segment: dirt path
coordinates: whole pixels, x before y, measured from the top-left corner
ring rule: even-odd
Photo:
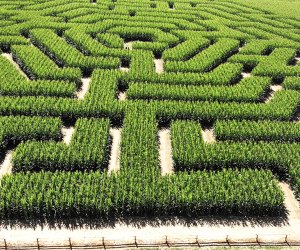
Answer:
[[[266,99],[265,103],[268,103],[273,99],[274,95],[277,91],[280,91],[284,88],[280,85],[272,85],[270,86],[271,92],[270,96]]]
[[[108,172],[117,172],[120,168],[120,154],[121,136],[121,129],[112,128],[111,127],[109,132],[112,138],[111,154],[110,157],[108,168]]]
[[[30,80],[28,77],[22,70],[19,66],[13,59],[12,54],[8,53],[3,53],[2,56],[3,56],[9,60],[15,67],[20,73],[20,74],[26,78],[28,80]]]
[[[251,73],[242,72],[242,74],[241,72],[242,78],[246,78],[251,77]]]
[[[203,131],[202,129],[202,134],[204,142],[209,143],[215,143],[216,141],[215,135],[214,134],[213,129],[204,129]]]
[[[11,150],[7,151],[5,158],[4,159],[4,160],[0,166],[0,179],[1,179],[3,175],[7,174],[11,174],[12,172],[12,156],[13,152],[14,151]]]
[[[126,42],[128,43],[124,43],[124,49],[131,50],[132,50],[132,43],[134,42]]]
[[[172,149],[171,142],[170,129],[162,129],[164,130],[159,130],[158,134],[159,138],[159,156],[161,167],[161,174],[164,175],[168,174],[172,174],[174,171],[172,156]]]
[[[76,93],[77,98],[82,100],[83,99],[84,99],[85,94],[88,92],[90,83],[91,82],[91,78],[82,78],[81,81],[82,81],[82,85],[81,87]]]
[[[125,101],[126,99],[126,92],[119,92],[119,93],[118,97],[119,101]]]
[[[300,205],[295,196],[289,185],[289,184],[282,182],[279,185],[284,193],[285,199],[285,205],[289,213],[288,216],[289,220],[292,221],[296,219],[300,220],[300,209],[299,205]],[[300,231],[300,228],[299,229]]]
[[[120,67],[120,69],[119,67],[120,71],[127,73],[129,72],[129,68],[127,67]]]
[[[163,67],[164,63],[163,59],[156,59],[154,60],[155,66],[155,72],[158,74],[162,74],[164,72],[164,68]]]
[[[73,127],[63,127],[62,129],[63,139],[64,143],[68,145],[70,144],[72,136],[74,132],[75,128]]]

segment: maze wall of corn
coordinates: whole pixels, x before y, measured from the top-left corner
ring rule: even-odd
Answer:
[[[279,182],[288,182],[296,194],[300,197],[300,124],[298,120],[300,97],[300,20],[229,0],[208,1],[194,0],[157,1],[152,0],[31,0],[0,0],[0,151],[3,163],[0,168],[0,217],[2,221],[18,219],[22,220],[41,219],[99,218],[103,219],[142,216],[152,217],[179,216],[194,218],[198,216],[263,216],[280,217],[285,215],[284,195]]]

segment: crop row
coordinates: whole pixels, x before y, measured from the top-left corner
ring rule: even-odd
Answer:
[[[31,79],[37,79],[56,80],[73,81],[79,84],[79,80],[81,76],[80,69],[76,68],[60,68],[49,58],[42,52],[37,48],[33,46],[21,45],[17,45],[12,47],[12,52],[14,60],[15,60]]]
[[[73,99],[46,97],[35,97],[31,96],[25,97],[0,97],[0,115],[24,115],[57,116],[69,119],[82,117],[83,115],[87,117],[94,117],[109,116],[113,119],[119,119],[124,116],[125,108],[129,108],[134,105],[147,105],[155,110],[157,117],[162,120],[166,121],[174,119],[197,119],[213,121],[220,119],[236,119],[240,120],[244,119],[255,120],[279,120],[286,121],[290,120],[295,116],[299,102],[299,93],[289,90],[285,90],[275,93],[273,99],[268,104],[260,103],[243,103],[233,102],[227,103],[200,101],[191,101],[153,100],[148,103],[138,100],[122,102],[118,102],[115,97],[117,93],[117,76],[107,74],[110,86],[116,89],[108,89],[103,80],[98,78],[98,82],[92,82],[93,87],[86,96],[86,100],[80,101]],[[98,83],[105,88],[97,86]]]
[[[55,61],[58,65],[62,65],[70,67],[80,67],[85,74],[91,72],[95,68],[117,68],[119,65],[119,61],[117,58],[101,57],[97,57],[85,56],[52,31],[45,29],[36,29],[30,31],[30,36],[33,43],[39,47]]]
[[[212,86],[208,85],[202,86],[197,86],[193,85],[189,86],[163,85],[155,83],[129,83],[129,88],[127,92],[127,97],[130,99],[146,99],[169,100],[179,100],[202,101],[215,101],[228,102],[232,101],[241,102],[256,102],[260,101],[265,94],[269,88],[270,84],[270,79],[262,77],[252,77],[241,80],[237,85],[226,87],[228,86]]]
[[[232,83],[236,83],[241,77],[241,73],[243,68],[242,64],[234,63],[226,63],[222,64],[213,70],[209,72],[205,73],[179,72],[173,72],[161,74],[154,74],[154,66],[153,61],[142,61],[146,56],[145,52],[140,52],[141,56],[139,56],[138,53],[133,54],[136,55],[132,60],[130,66],[130,70],[129,74],[124,80],[130,81],[134,81],[162,83],[173,85],[204,85],[206,84],[215,86],[218,85],[228,85]],[[144,63],[147,67],[147,71],[140,67]],[[147,53],[149,59],[154,57]]]
[[[210,144],[205,143],[202,137],[200,124],[196,122],[182,121],[175,121],[171,123],[171,131],[173,154],[173,158],[176,169],[180,169],[184,170],[191,169],[213,169],[233,166],[238,167],[252,167],[267,168],[280,175],[286,175],[291,167],[295,166],[299,166],[300,157],[299,152],[300,147],[299,144],[293,143],[288,143],[262,142],[258,141],[254,142],[248,141],[237,142],[227,141]],[[250,133],[246,134],[241,131],[241,136],[247,137],[251,137]],[[278,131],[281,125],[278,125],[274,128]],[[266,125],[262,123],[262,128],[266,127]],[[276,136],[269,135],[276,140]],[[216,133],[220,130],[218,127]],[[264,139],[268,136],[264,135]],[[293,131],[297,131],[295,128]]]
[[[173,48],[171,48],[163,52],[163,57],[162,55],[163,60],[175,60],[173,61],[179,60],[184,61],[189,59],[194,55],[198,54],[201,50],[209,46],[210,45],[210,41],[204,38],[198,37],[200,38],[192,39],[185,41]]]
[[[240,42],[236,40],[230,39],[221,39],[215,43],[192,58],[188,60],[183,62],[171,61],[167,61],[165,64],[164,69],[169,72],[175,71],[188,72],[205,72],[209,71],[224,61],[228,57],[235,52],[237,52],[239,47]]]
[[[151,180],[151,178],[146,179],[142,176],[133,175],[111,175],[103,174],[98,171],[89,173],[85,172],[59,172],[51,173],[47,172],[7,175],[1,180],[0,199],[0,219],[65,218],[111,218],[111,216],[145,215],[149,216],[154,215],[158,216],[169,215],[182,215],[190,217],[200,215],[221,214],[248,215],[269,215],[274,216],[282,213],[284,205],[283,193],[278,186],[278,181],[273,179],[271,171],[247,170],[233,170],[229,169],[216,172],[208,171],[188,173],[180,173]]]
[[[81,118],[76,122],[74,135],[73,135],[69,145],[62,142],[40,142],[34,141],[22,142],[17,148],[13,156],[13,171],[22,171],[43,170],[54,171],[58,169],[72,171],[80,169],[101,169],[108,164],[108,152],[110,144],[109,131],[109,119],[87,119]]]
[[[76,85],[66,81],[65,82],[54,80],[38,80],[30,81],[25,78],[27,77],[22,76],[12,63],[7,59],[1,56],[0,59],[0,65],[2,73],[0,76],[0,93],[3,95],[22,95],[20,96],[29,95],[37,95],[65,97],[72,97],[76,89]],[[41,70],[43,66],[39,66]]]
[[[228,121],[220,121],[220,120],[215,123],[214,128],[214,132],[216,136],[217,140],[225,140],[242,141],[246,140],[257,141],[264,141],[293,142],[300,142],[300,123],[294,122],[289,122],[263,121],[245,121],[247,120],[239,121],[234,120]]]
[[[60,118],[47,118],[37,117],[15,116],[2,116],[0,119],[0,126],[1,154],[8,144],[9,143],[16,144],[24,140],[29,140],[33,139],[38,140],[59,140],[62,138],[61,131],[62,124]]]

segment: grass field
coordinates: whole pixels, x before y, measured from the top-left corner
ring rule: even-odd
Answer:
[[[107,220],[132,217],[162,218],[172,216],[191,218],[214,216],[228,217],[235,216],[244,218],[257,217],[280,220],[289,216],[300,219],[299,206],[293,195],[300,197],[300,125],[299,121],[300,85],[300,1],[259,1],[239,0],[223,1],[183,0],[165,1],[143,0],[56,0],[50,1],[38,0],[10,1],[2,0],[0,4],[0,72],[0,148],[2,159],[0,170],[0,218],[4,224],[13,221],[85,219]],[[294,214],[287,207],[287,200],[292,204]]]

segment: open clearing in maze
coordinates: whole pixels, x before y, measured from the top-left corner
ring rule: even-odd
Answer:
[[[0,218],[4,224],[16,221],[83,219],[109,220],[133,217],[161,218],[172,216],[195,219],[201,216],[265,217],[285,221],[289,212],[285,197],[292,187],[296,196],[300,197],[300,124],[298,120],[300,97],[300,43],[299,20],[231,1],[202,1],[102,0],[97,2],[61,0],[50,1],[30,0],[26,1],[0,1],[0,46],[2,53],[0,57],[0,132],[3,163],[0,169]]]

